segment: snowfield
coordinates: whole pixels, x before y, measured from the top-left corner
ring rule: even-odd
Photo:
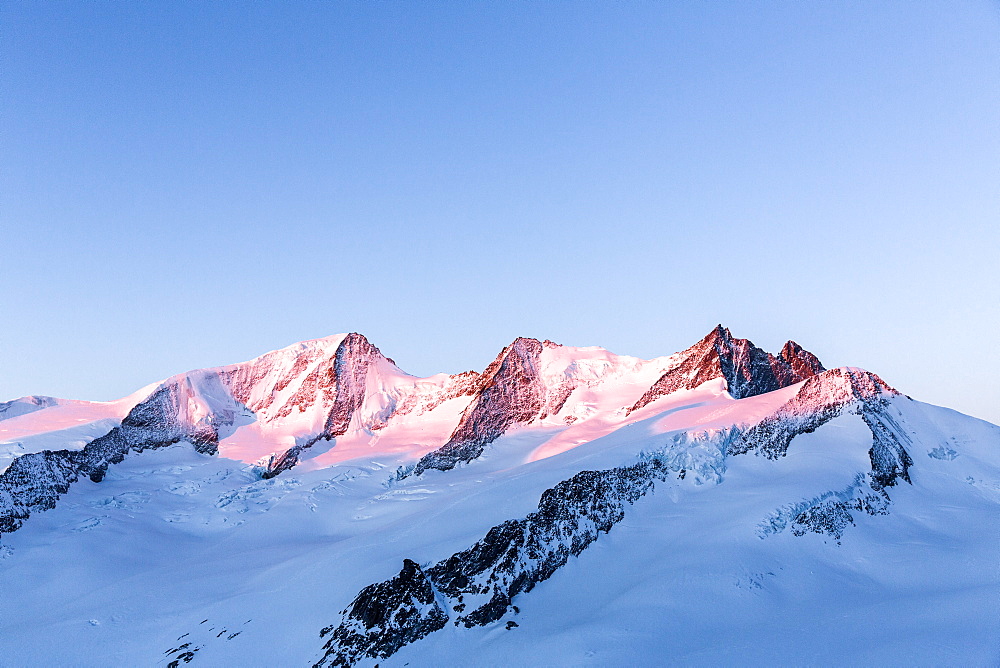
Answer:
[[[107,405],[65,401],[0,421],[0,454],[12,465],[0,480],[0,497],[18,518],[0,539],[0,665],[404,666],[453,665],[999,665],[1000,653],[1000,427],[908,398],[861,369],[833,369],[768,354],[719,328],[687,351],[649,361],[519,338],[481,373],[415,379],[353,334],[306,342],[247,363],[184,374]],[[124,444],[120,461],[108,458],[101,476],[91,473],[103,443]],[[49,479],[52,465],[81,472]]]

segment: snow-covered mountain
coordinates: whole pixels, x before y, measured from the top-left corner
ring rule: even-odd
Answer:
[[[1000,427],[904,396],[870,371],[848,367],[830,369],[792,340],[773,356],[720,326],[682,353],[646,360],[526,338],[513,340],[484,370],[419,378],[406,374],[359,333],[303,342],[239,364],[179,374],[112,403],[29,397],[0,404],[0,611],[1,665],[459,665],[865,664],[997,664],[1000,580]]]

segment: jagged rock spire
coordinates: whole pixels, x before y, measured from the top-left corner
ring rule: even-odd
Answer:
[[[824,366],[816,356],[810,352],[804,349],[795,341],[789,340],[784,345],[779,355],[780,358],[789,364],[793,371],[801,377],[805,378],[819,374],[826,370]]]
[[[729,329],[719,324],[695,345],[680,353],[683,361],[666,371],[630,410],[637,410],[660,397],[679,390],[692,389],[706,382],[720,377],[726,380],[728,390],[733,397],[739,399],[775,390],[801,381],[824,370],[816,357],[793,342],[786,343],[781,356],[777,357],[757,347],[750,340],[735,338]]]
[[[453,468],[459,462],[468,462],[481,454],[485,445],[499,437],[513,424],[529,421],[537,416],[544,403],[545,389],[539,379],[539,358],[544,346],[536,339],[519,337],[504,349],[480,377],[481,389],[463,414],[458,425],[445,445],[420,460],[414,471],[417,475],[429,468],[445,470]]]

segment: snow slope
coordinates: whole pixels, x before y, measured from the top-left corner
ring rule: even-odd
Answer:
[[[144,388],[126,397],[112,402],[95,402],[59,399],[50,397],[25,397],[0,404],[0,473],[17,457],[49,449],[81,449],[92,440],[107,433],[123,419],[135,405],[148,396],[156,384]]]
[[[0,541],[0,665],[440,665],[887,664],[892,665],[997,664],[1000,581],[1000,427],[911,400],[860,368],[825,369],[795,345],[771,357],[720,328],[684,352],[650,361],[527,339],[513,341],[485,371],[420,379],[407,375],[357,334],[305,342],[240,365],[181,374],[148,390],[125,411],[102,416],[109,433],[88,440],[86,458],[115,443],[121,460],[107,459],[99,483],[85,470],[28,512]],[[73,467],[81,456],[35,454],[0,477],[7,497],[46,490],[47,461]],[[39,421],[52,406],[1,423],[37,416],[31,437],[73,452],[84,437],[56,414]]]

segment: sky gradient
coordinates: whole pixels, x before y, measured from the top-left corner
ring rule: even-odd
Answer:
[[[161,3],[17,2],[0,5],[0,235],[0,401],[31,393],[107,401],[180,371],[241,361],[296,341],[346,331],[360,331],[411,374],[481,369],[515,336],[529,336],[649,358],[692,344],[718,322],[774,352],[790,337],[817,354],[827,366],[861,365],[912,397],[999,422],[1000,224],[1000,5],[994,2],[674,3]]]

